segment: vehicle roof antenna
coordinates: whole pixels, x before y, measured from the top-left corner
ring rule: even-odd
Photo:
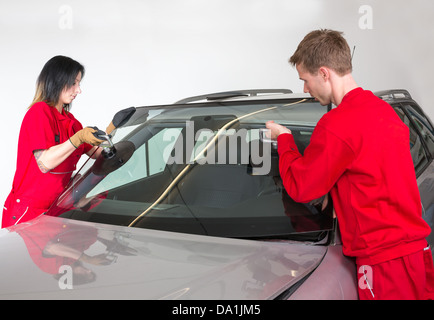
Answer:
[[[352,62],[354,54],[356,47],[355,45],[354,45],[351,57],[351,62]]]

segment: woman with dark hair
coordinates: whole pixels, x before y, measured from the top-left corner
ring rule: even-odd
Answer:
[[[45,64],[37,80],[35,97],[24,118],[21,127],[19,137],[16,170],[11,191],[4,205],[2,223],[3,228],[30,220],[46,211],[51,204],[67,185],[81,155],[86,154],[95,158],[101,153],[98,146],[102,141],[93,136],[94,129],[89,127],[83,128],[81,124],[69,111],[72,102],[81,91],[80,84],[85,72],[84,66],[70,58],[62,56],[55,56]]]

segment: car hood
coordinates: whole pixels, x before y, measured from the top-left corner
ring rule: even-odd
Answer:
[[[309,274],[320,262],[326,251],[326,247],[284,242],[272,242],[230,239],[106,225],[45,216],[34,220],[0,231],[0,299],[272,299]]]

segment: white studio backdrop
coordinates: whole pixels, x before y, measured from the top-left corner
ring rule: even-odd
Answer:
[[[26,0],[11,1],[0,0],[0,95],[2,103],[0,110],[1,164],[0,203],[4,201],[10,190],[15,170],[18,135],[22,119],[34,95],[36,79],[46,61],[58,54],[69,56],[85,65],[86,74],[82,82],[82,94],[74,101],[72,112],[83,124],[105,129],[115,112],[126,107],[170,103],[189,96],[229,90],[268,88],[288,88],[300,93],[303,87],[296,70],[289,65],[288,60],[305,34],[314,29],[327,28],[343,31],[351,47],[355,47],[353,62],[355,80],[361,86],[372,91],[395,88],[406,88],[434,120],[434,106],[431,95],[434,48],[434,2],[427,0],[216,0]]]

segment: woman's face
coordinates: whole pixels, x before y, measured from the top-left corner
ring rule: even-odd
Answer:
[[[81,78],[82,76],[80,71],[77,75],[77,76],[73,85],[69,88],[65,88],[62,92],[60,96],[59,101],[62,105],[66,104],[70,104],[75,99],[78,94],[82,92],[80,86]]]

